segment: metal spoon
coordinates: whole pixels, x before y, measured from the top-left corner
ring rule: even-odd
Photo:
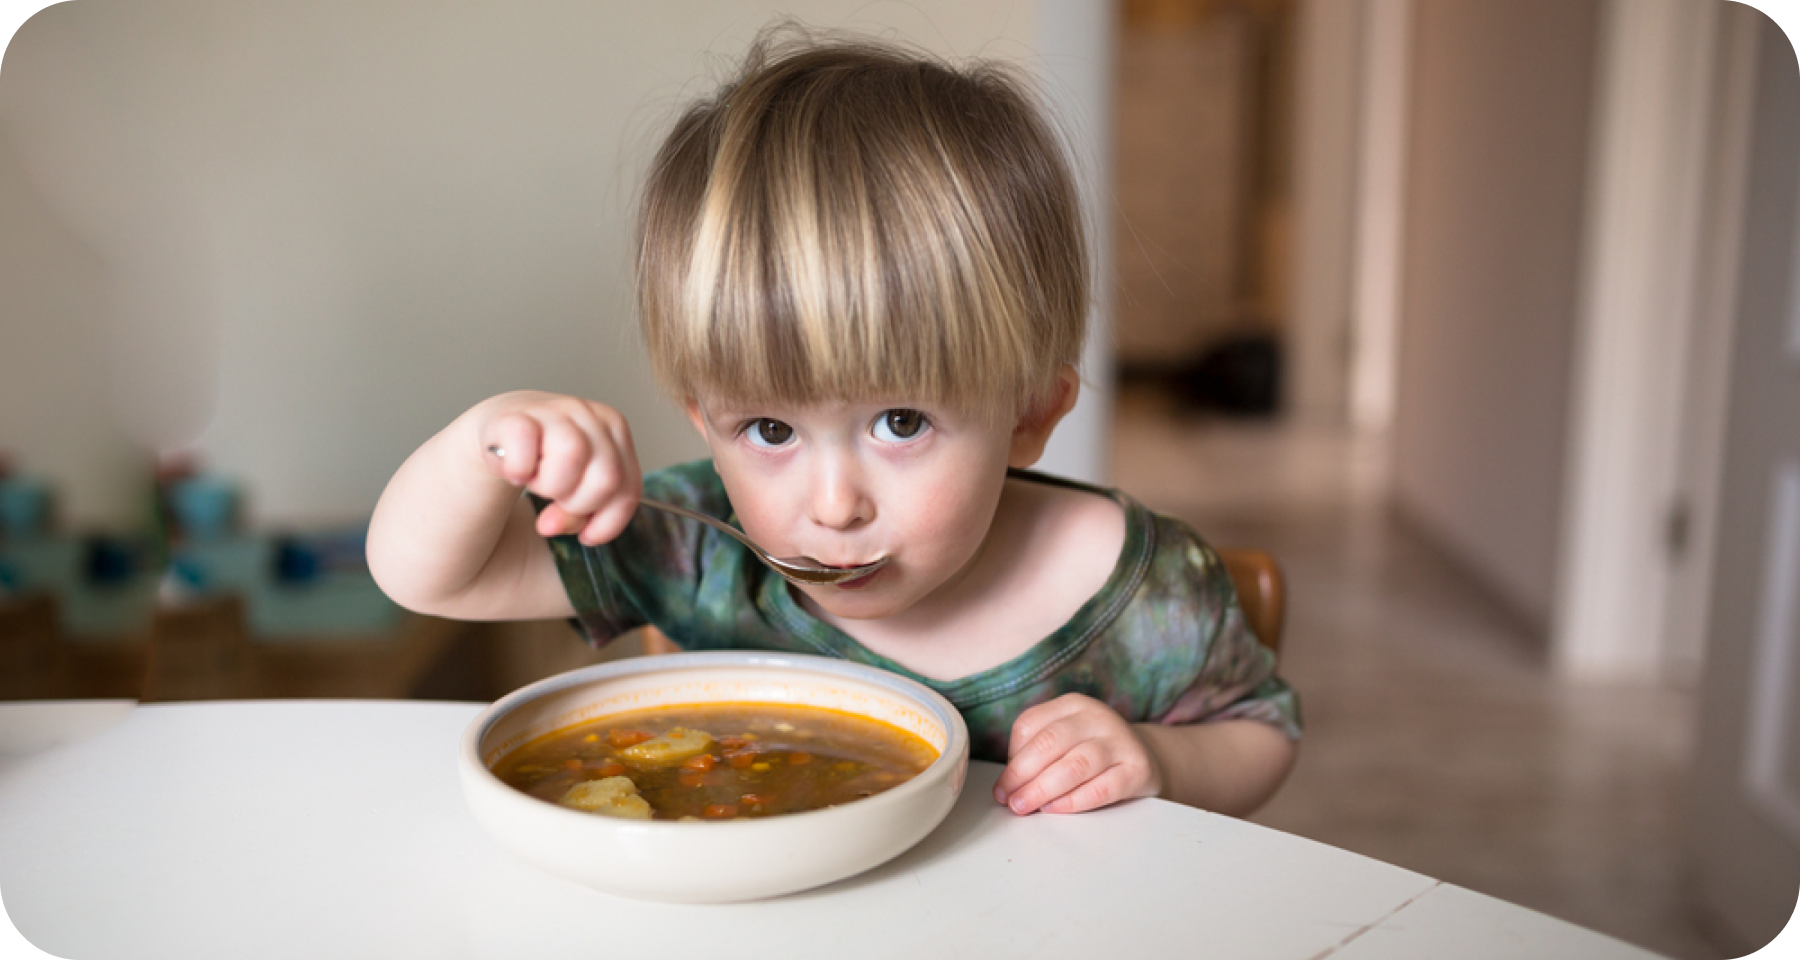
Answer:
[[[639,504],[704,523],[715,528],[739,541],[768,566],[791,582],[798,584],[834,584],[856,579],[872,574],[886,565],[890,558],[885,556],[866,564],[845,568],[828,566],[811,557],[775,557],[754,543],[741,531],[719,519],[699,513],[680,506],[640,496]],[[505,451],[497,446],[489,446],[487,451],[504,460]]]
[[[799,584],[834,584],[864,577],[884,567],[891,558],[883,556],[874,561],[854,567],[843,568],[827,566],[808,556],[782,558],[773,556],[750,540],[745,534],[721,520],[692,511],[683,507],[640,496],[639,504],[708,524],[738,540],[766,564],[791,582]]]

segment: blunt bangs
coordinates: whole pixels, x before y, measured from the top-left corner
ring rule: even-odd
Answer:
[[[655,372],[665,388],[681,399],[705,392],[741,399],[806,403],[893,397],[1009,416],[1043,395],[1062,366],[1080,360],[1088,301],[1087,253],[1074,185],[1057,140],[1020,83],[992,64],[959,70],[930,59],[866,43],[778,44],[765,35],[748,55],[739,79],[683,114],[658,155],[643,196],[638,237],[639,311]]]

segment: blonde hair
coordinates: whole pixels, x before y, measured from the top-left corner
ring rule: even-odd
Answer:
[[[964,68],[869,42],[792,40],[764,31],[733,81],[682,114],[653,162],[640,209],[637,267],[640,316],[653,367],[664,387],[683,400],[704,390],[737,400],[805,403],[894,396],[1010,417],[1046,396],[1062,366],[1080,360],[1088,301],[1088,257],[1075,185],[1055,135],[1020,82],[991,62]]]

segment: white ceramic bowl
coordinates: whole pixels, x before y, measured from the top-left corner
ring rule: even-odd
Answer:
[[[807,889],[859,873],[902,853],[933,830],[948,813],[965,783],[969,742],[963,719],[945,699],[919,683],[869,666],[820,657],[750,652],[709,652],[626,659],[575,670],[524,687],[495,702],[472,721],[459,744],[459,772],[465,798],[478,823],[507,850],[544,870],[607,893],[641,899],[697,903],[757,899]],[[920,736],[940,752],[939,759],[913,779],[878,795],[832,808],[765,818],[712,822],[631,821],[578,812],[527,795],[499,781],[490,768],[516,747],[548,732],[623,711],[671,704],[743,701],[793,703],[828,707],[880,719]]]

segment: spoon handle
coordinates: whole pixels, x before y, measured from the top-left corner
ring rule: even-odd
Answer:
[[[772,558],[758,546],[749,540],[743,532],[721,520],[674,504],[668,503],[648,497],[639,496],[639,504],[707,524],[733,537],[766,561]]]
[[[640,496],[639,505],[658,509],[679,516],[699,521],[720,530],[740,542],[764,563],[781,576],[795,584],[833,584],[855,579],[870,574],[886,565],[889,558],[884,556],[871,563],[854,568],[836,568],[824,566],[809,557],[775,557],[749,539],[742,531],[715,517],[696,512],[680,506]]]

